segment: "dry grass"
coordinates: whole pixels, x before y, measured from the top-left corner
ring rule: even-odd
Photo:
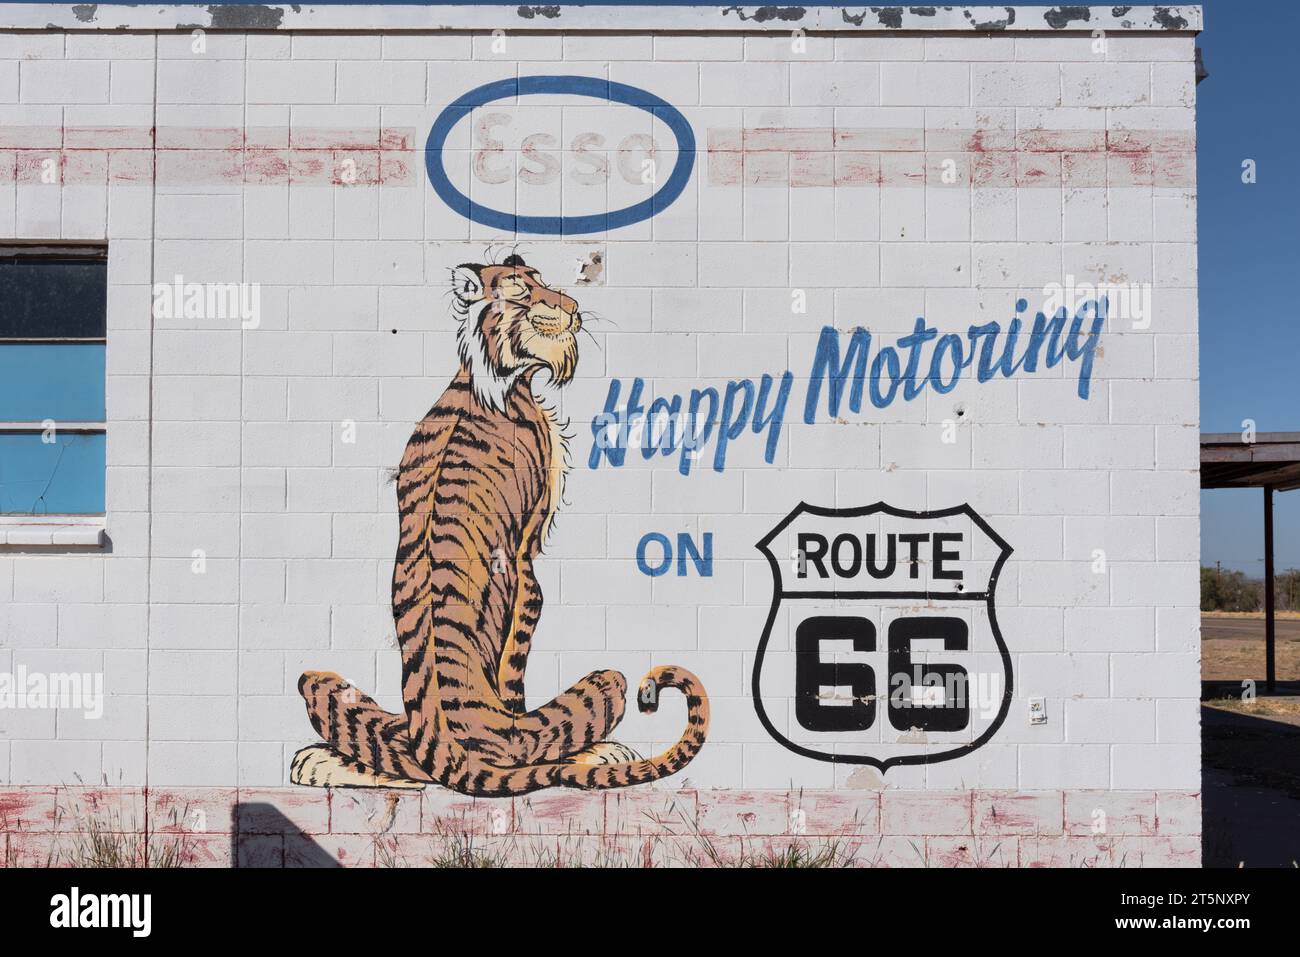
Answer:
[[[1237,613],[1215,612],[1202,614],[1202,679],[1214,681],[1240,681],[1251,679],[1258,681],[1264,678],[1266,667],[1263,613]],[[1282,680],[1300,680],[1300,631],[1296,625],[1300,612],[1279,612],[1275,656],[1278,678]]]
[[[93,820],[84,824],[87,829],[74,835],[70,849],[59,853],[59,862],[71,867],[84,868],[180,868],[192,864],[192,853],[185,835],[169,835],[164,838],[134,834],[113,830],[111,825]]]
[[[461,815],[438,820],[434,825],[432,847],[422,846],[419,856],[405,854],[398,837],[383,833],[374,836],[376,864],[385,868],[425,867],[463,869],[508,868],[594,868],[695,867],[761,869],[814,869],[874,866],[874,859],[859,857],[860,842],[850,837],[784,837],[743,834],[723,837],[704,833],[697,812],[688,816],[671,798],[662,812],[643,811],[649,829],[665,833],[606,838],[594,834],[526,835],[515,832],[489,836],[475,833],[473,825]]]
[[[1266,666],[1264,641],[1261,636],[1260,640],[1220,639],[1207,639],[1202,641],[1202,680],[1215,680],[1238,681],[1248,679],[1260,680],[1264,677]],[[1282,680],[1300,680],[1300,642],[1279,640],[1275,647],[1277,675]]]
[[[757,854],[752,854],[739,866],[760,869],[826,869],[853,867],[856,855],[845,842],[834,840],[824,840],[811,845],[799,844],[789,844],[780,848],[765,847]]]
[[[1215,611],[1202,611],[1201,616],[1205,618],[1246,619],[1256,619],[1262,622],[1265,614],[1261,611],[1249,612]],[[1300,619],[1300,610],[1275,610],[1275,619]]]
[[[859,860],[860,844],[846,837],[779,838],[743,834],[734,839],[706,834],[700,826],[698,811],[690,817],[674,805],[673,810],[684,825],[690,842],[671,863],[675,865],[751,869],[831,869],[863,866],[865,862]],[[802,790],[796,805],[802,806]],[[729,849],[730,845],[736,847],[734,854]]]
[[[77,804],[64,816],[62,809],[56,822],[56,851],[58,863],[66,866],[82,868],[180,868],[194,864],[194,837],[183,830],[147,833],[136,819],[134,810],[127,816],[116,806],[86,808]],[[174,828],[186,818],[188,806],[172,810],[168,823]],[[57,833],[65,817],[68,821],[67,833]]]
[[[1258,697],[1251,699],[1221,698],[1204,702],[1209,706],[1253,716],[1265,717],[1300,718],[1300,696],[1273,696],[1269,697]]]
[[[193,836],[182,831],[146,834],[133,812],[126,815],[116,806],[86,806],[77,801],[70,808],[56,807],[51,840],[43,862],[34,862],[18,852],[18,839],[29,830],[20,823],[12,826],[0,818],[0,867],[37,866],[48,868],[62,866],[81,868],[179,868],[194,864]],[[187,809],[172,812],[172,825],[183,819]]]

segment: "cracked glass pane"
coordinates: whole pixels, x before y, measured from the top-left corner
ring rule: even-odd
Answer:
[[[0,434],[0,514],[99,514],[104,512],[105,464],[105,435],[101,433],[63,433],[36,432]]]

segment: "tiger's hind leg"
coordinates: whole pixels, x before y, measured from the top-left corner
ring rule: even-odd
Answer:
[[[355,760],[323,744],[309,746],[298,751],[291,760],[290,781],[295,784],[316,787],[375,787],[409,789],[423,789],[425,783],[370,770]]]
[[[411,747],[405,717],[387,712],[336,674],[310,671],[303,674],[299,682],[309,719],[326,743],[299,750],[291,762],[291,780],[299,785],[330,787],[394,787],[419,788],[429,777],[410,755]]]

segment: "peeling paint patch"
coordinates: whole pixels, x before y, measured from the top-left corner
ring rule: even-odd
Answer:
[[[1045,22],[1054,29],[1066,29],[1074,20],[1089,21],[1091,14],[1090,8],[1086,6],[1062,6],[1045,11],[1043,15]]]
[[[517,15],[523,19],[533,19],[539,16],[549,19],[558,19],[561,15],[561,9],[559,5],[531,6],[520,5],[517,9]]]
[[[744,8],[740,6],[732,6],[723,9],[723,15],[734,12],[743,21],[751,20],[761,23],[776,20],[791,22],[800,20],[808,13],[804,7],[791,7],[763,6],[755,8],[752,15],[747,15]]]
[[[903,11],[901,7],[873,8],[871,12],[875,13],[880,24],[888,28],[899,29],[902,27],[902,15]]]
[[[276,29],[281,26],[284,14],[284,8],[261,5],[240,5],[214,4],[206,7],[212,18],[211,28],[230,29]]]
[[[727,4],[689,14],[662,7],[665,20],[652,13],[655,7],[637,6],[614,26],[601,4],[511,1],[495,15],[510,17],[510,6],[519,24],[535,30],[566,29],[604,31],[615,29],[738,31],[803,27],[828,32],[844,31],[886,33],[904,31],[981,32],[1039,31],[1068,32],[1094,29],[1175,32],[1199,32],[1202,27],[1201,7],[1172,4],[1144,6],[1082,3],[1032,7],[1009,4],[986,5],[909,4],[809,6],[805,3]],[[342,4],[306,5],[290,0],[260,3],[249,0],[212,0],[192,6],[146,3],[133,0],[114,5],[90,0],[77,0],[64,5],[10,4],[17,12],[8,29],[90,29],[165,30],[214,27],[230,31],[322,30],[351,32],[375,29],[400,31],[421,30],[424,21],[403,16],[391,25],[375,27],[360,7]],[[492,7],[449,3],[437,29],[490,29]],[[48,10],[58,10],[58,21],[43,22]],[[699,19],[701,11],[712,14],[713,26]],[[115,11],[109,19],[100,16],[101,8]]]
[[[975,21],[969,10],[963,10],[963,14],[976,30],[985,31],[1005,30],[1015,22],[1015,9],[1011,7],[1004,7],[1007,16],[1001,20]]]
[[[863,766],[856,769],[848,775],[846,782],[847,788],[863,790],[883,790],[884,784],[880,774],[870,767]]]
[[[1154,7],[1152,16],[1155,23],[1164,29],[1173,30],[1182,30],[1187,28],[1188,22],[1185,18],[1175,13],[1169,7]]]
[[[579,263],[576,285],[603,285],[601,278],[604,270],[603,255],[602,250],[592,250],[586,258]]]

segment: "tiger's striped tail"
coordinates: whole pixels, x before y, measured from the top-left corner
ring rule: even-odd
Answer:
[[[709,723],[709,708],[707,696],[700,680],[688,670],[675,666],[663,666],[652,669],[640,683],[637,700],[640,712],[653,713],[658,709],[660,690],[670,687],[679,689],[687,700],[687,725],[677,742],[667,750],[650,758],[603,764],[565,763],[557,769],[556,784],[587,789],[619,788],[649,782],[672,775],[687,765],[698,753],[704,743]]]

